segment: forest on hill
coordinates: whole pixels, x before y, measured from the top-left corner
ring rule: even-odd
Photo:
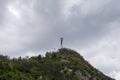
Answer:
[[[11,60],[8,56],[0,55],[0,80],[115,80],[105,75],[101,72],[88,63],[80,54],[75,51],[70,49],[63,48],[53,52],[46,52],[45,58],[44,56],[43,58],[41,55],[23,58],[21,57],[17,58],[13,58]]]

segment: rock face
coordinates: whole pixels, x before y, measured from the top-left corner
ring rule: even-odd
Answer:
[[[80,54],[75,51],[70,49],[62,48],[57,51],[53,52],[47,52],[45,57],[40,56],[42,55],[37,56],[33,56],[29,58],[28,57],[24,58],[19,57],[18,59],[9,59],[9,57],[0,55],[0,80],[115,80],[105,75],[101,72],[88,63]]]

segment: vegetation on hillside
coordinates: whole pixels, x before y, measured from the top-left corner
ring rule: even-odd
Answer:
[[[75,51],[68,49],[62,48],[64,49],[59,49],[58,51],[54,52],[47,52],[44,58],[40,55],[36,56],[29,57],[31,58],[25,57],[27,58],[20,58],[22,57],[16,58],[10,59],[10,58],[6,56],[0,55],[0,80],[115,80],[111,78],[107,76],[106,76],[102,73],[89,64],[87,61],[85,61],[83,57]]]

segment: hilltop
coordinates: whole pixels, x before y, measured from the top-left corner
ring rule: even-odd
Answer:
[[[29,58],[28,57],[24,58],[19,57],[18,59],[14,58],[13,59],[9,59],[9,57],[1,55],[0,56],[0,80],[115,80],[105,75],[101,72],[88,63],[80,54],[75,51],[70,49],[63,48],[53,52],[47,52],[44,58],[40,55],[37,56],[33,56]]]

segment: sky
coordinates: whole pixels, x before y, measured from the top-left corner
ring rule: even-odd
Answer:
[[[98,69],[107,75],[108,75],[116,79],[116,80],[120,80],[120,63],[119,65],[120,57],[120,7],[119,2],[120,4],[120,0],[0,0],[0,53],[11,57],[28,56],[38,55],[39,54],[43,55],[48,51],[58,50],[60,42],[60,37],[64,37],[64,47],[73,49],[80,53],[86,60]]]

